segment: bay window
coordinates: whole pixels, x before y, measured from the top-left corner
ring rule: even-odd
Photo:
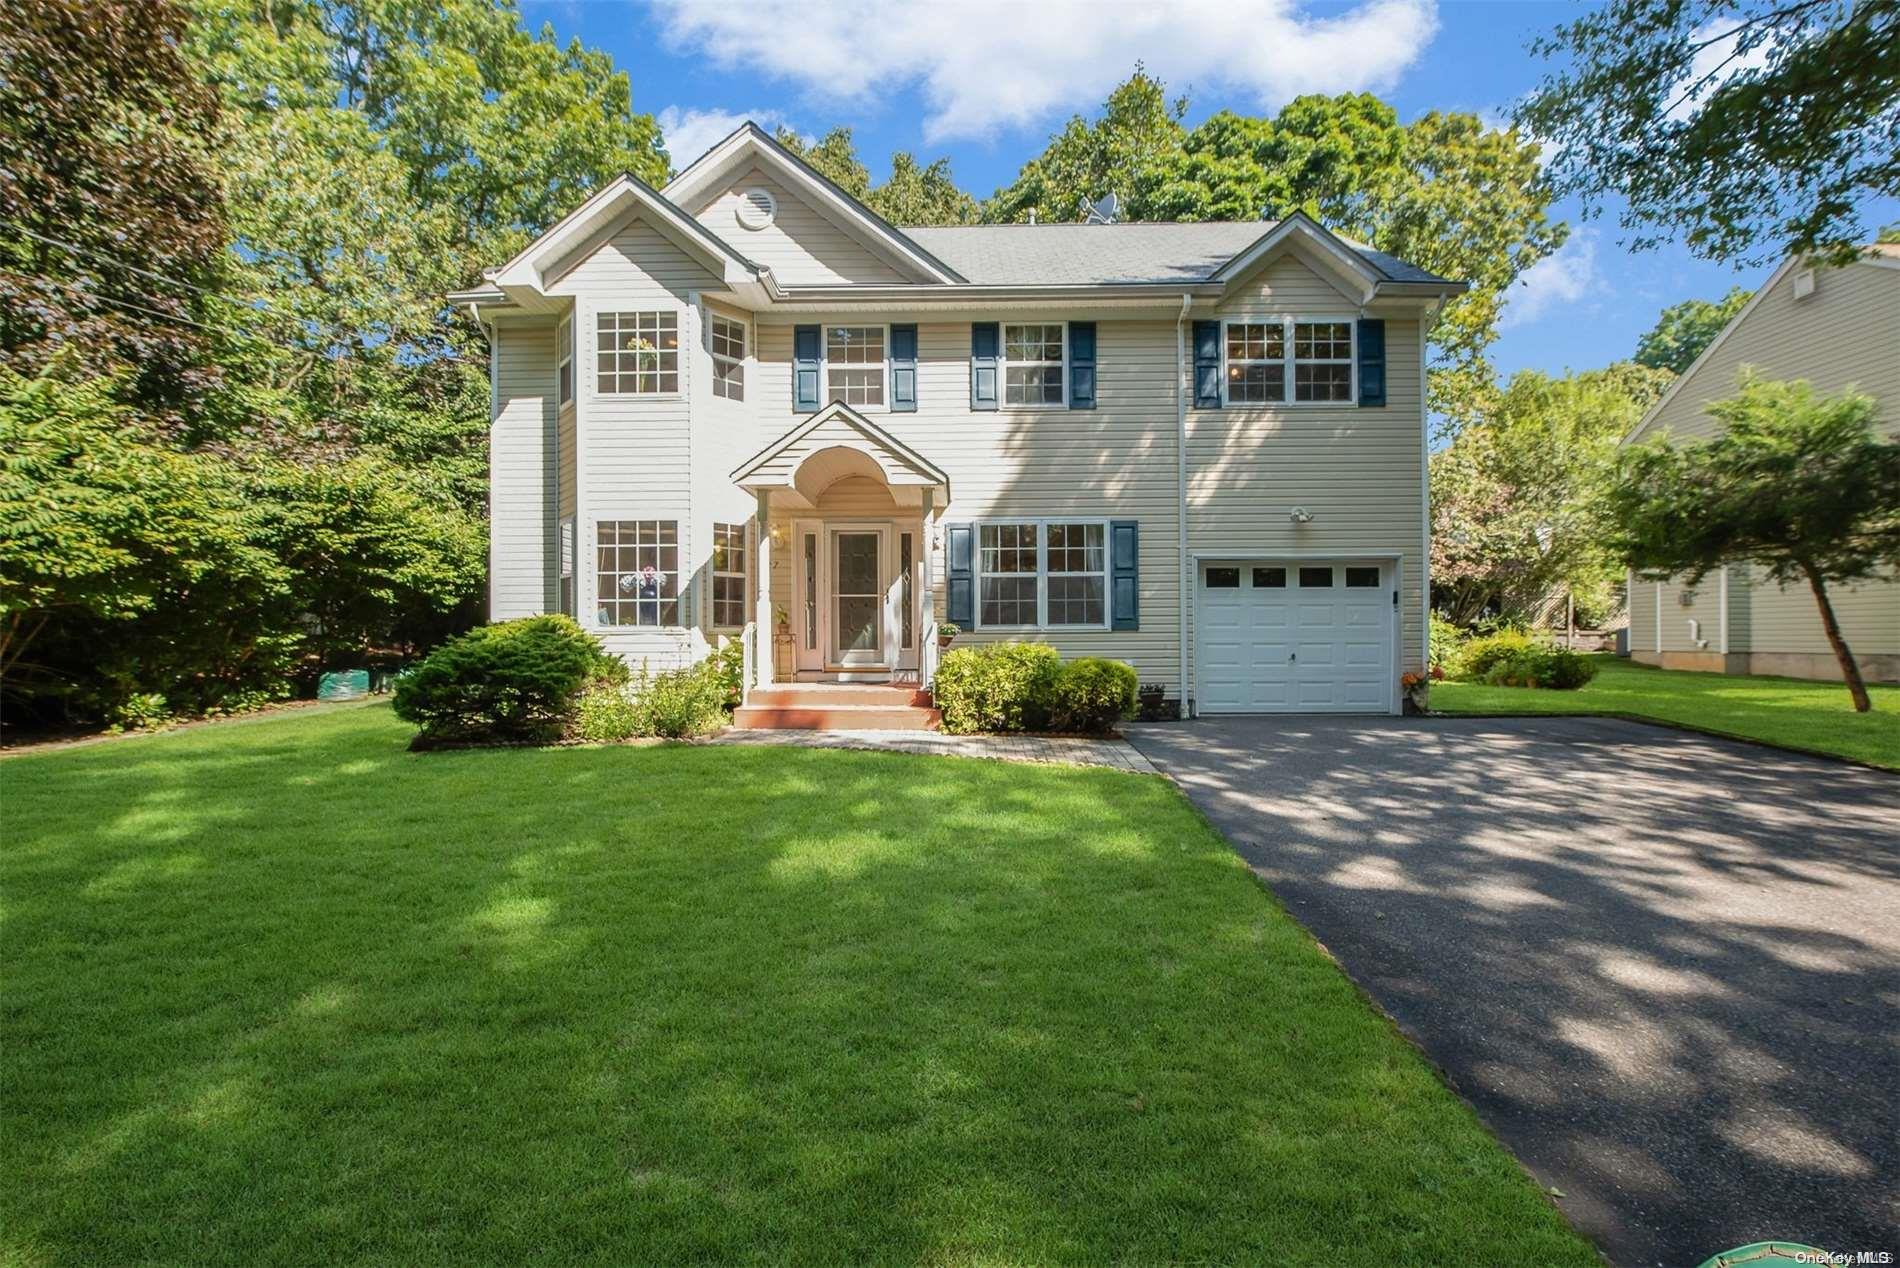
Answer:
[[[746,326],[741,322],[714,315],[709,321],[710,349],[712,356],[712,388],[715,397],[739,401],[744,400],[744,359],[746,355]]]
[[[745,524],[714,523],[713,529],[712,573],[713,595],[713,625],[720,628],[735,628],[744,626],[747,598],[747,532]]]
[[[678,524],[673,520],[610,520],[597,523],[597,621],[602,626],[680,626]]]
[[[597,315],[597,391],[603,395],[632,394],[639,395],[670,394],[679,392],[679,352],[678,313],[674,311],[645,311],[637,312],[604,312]]]

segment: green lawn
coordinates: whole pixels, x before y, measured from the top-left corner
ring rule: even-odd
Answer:
[[[837,751],[680,747],[406,753],[407,731],[380,705],[108,744],[0,761],[5,840],[0,856],[0,1263],[932,1262],[1594,1263],[1595,1254],[1165,781],[1110,772]]]
[[[1445,682],[1432,685],[1430,706],[1438,712],[1471,714],[1604,713],[1637,716],[1800,749],[1836,755],[1900,770],[1900,686],[1869,686],[1875,710],[1857,715],[1843,684],[1774,677],[1740,676],[1663,670],[1605,655],[1596,657],[1600,671],[1595,680],[1575,692]]]

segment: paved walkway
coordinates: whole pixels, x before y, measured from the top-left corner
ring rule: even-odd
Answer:
[[[714,744],[772,745],[888,751],[918,754],[949,755],[1035,763],[1095,766],[1147,774],[1158,773],[1154,765],[1126,740],[1063,736],[956,735],[924,731],[825,731],[728,729],[707,742]]]
[[[1425,1049],[1583,1230],[1619,1264],[1692,1265],[1721,1250],[1765,1239],[1799,1239],[1833,1252],[1900,1251],[1900,775],[1657,727],[1609,719],[1293,718],[1228,718],[1130,729],[1132,741],[1180,785],[1342,965]]]

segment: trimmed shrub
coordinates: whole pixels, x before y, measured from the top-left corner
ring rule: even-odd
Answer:
[[[1096,733],[1107,732],[1118,721],[1133,714],[1137,704],[1138,677],[1133,667],[1125,663],[1102,658],[1086,657],[1061,665],[1053,682],[1050,714],[1056,729]]]
[[[1524,630],[1507,629],[1470,640],[1456,654],[1452,676],[1457,678],[1481,682],[1492,668],[1501,662],[1519,655],[1540,645]]]
[[[1479,680],[1489,685],[1572,690],[1582,687],[1597,674],[1597,664],[1587,656],[1567,649],[1535,643],[1492,662]]]
[[[393,702],[396,715],[417,725],[423,739],[441,741],[521,741],[553,738],[567,726],[577,696],[588,681],[625,682],[627,667],[567,616],[550,615],[524,618],[480,627],[439,646],[398,682]]]
[[[1044,643],[1002,642],[948,651],[943,657],[931,688],[938,708],[942,711],[944,730],[954,733],[1002,732],[1040,729],[1048,725],[1054,683],[1061,662],[1058,651]]]

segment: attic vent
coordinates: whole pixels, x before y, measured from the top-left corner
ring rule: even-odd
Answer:
[[[1794,275],[1792,287],[1795,300],[1804,299],[1813,294],[1816,286],[1815,274],[1813,268],[1804,268]]]
[[[747,229],[760,230],[772,225],[776,212],[776,200],[769,190],[757,186],[742,192],[736,213],[739,223]]]

